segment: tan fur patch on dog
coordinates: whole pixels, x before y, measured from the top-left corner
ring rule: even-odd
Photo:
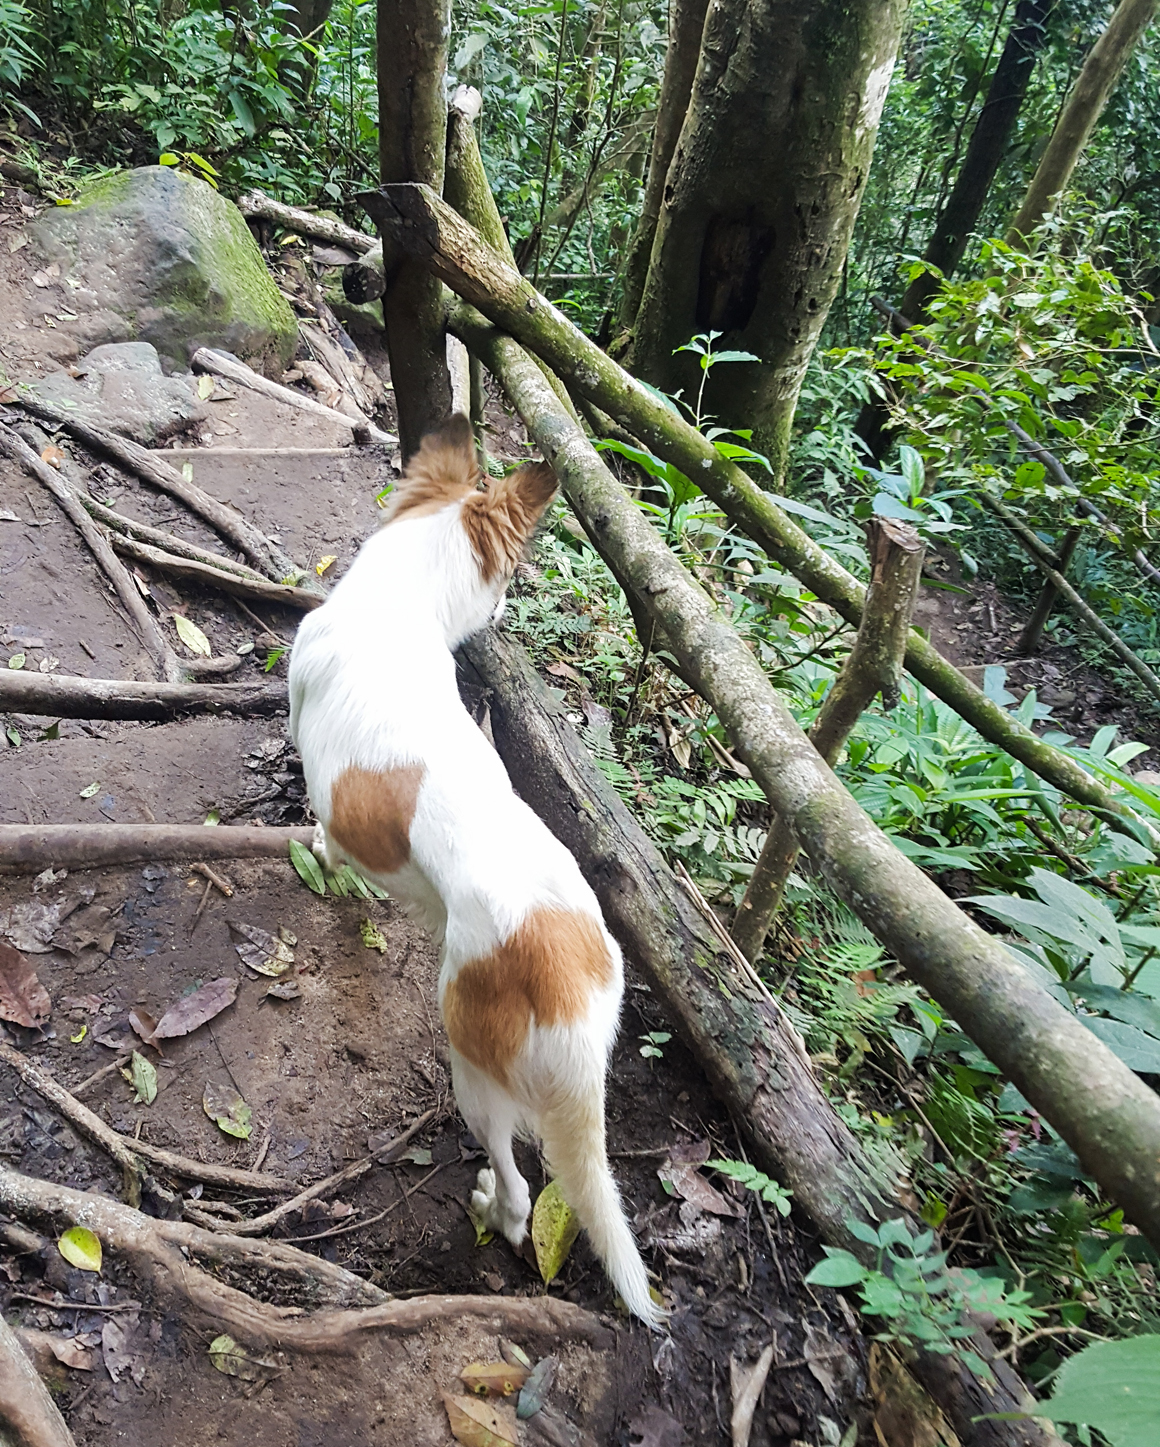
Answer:
[[[467,497],[462,510],[463,524],[486,582],[511,575],[523,555],[541,517],[556,491],[557,484],[553,469],[546,463],[530,464],[507,477],[491,481],[487,491]]]
[[[605,939],[596,921],[586,914],[544,907],[531,912],[506,942],[488,956],[465,964],[446,988],[443,1001],[444,1023],[453,1046],[471,1063],[506,1085],[509,1068],[524,1042],[532,1019],[541,1027],[570,1023],[585,1014],[592,991],[610,985],[614,970]]]
[[[407,463],[403,477],[396,486],[390,498],[386,521],[391,522],[407,517],[417,517],[433,514],[477,490],[481,480],[470,423],[463,414],[455,414],[438,430],[424,437],[418,450]]]
[[[370,770],[355,766],[347,768],[332,785],[329,833],[351,858],[368,870],[384,874],[395,873],[409,861],[411,852],[409,833],[420,788],[426,771],[423,765],[416,764],[381,770]]]

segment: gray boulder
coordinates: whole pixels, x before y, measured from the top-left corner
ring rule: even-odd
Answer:
[[[228,350],[258,369],[274,376],[290,364],[298,339],[294,315],[272,280],[240,211],[208,184],[168,167],[152,166],[118,173],[88,186],[73,205],[50,208],[29,230],[47,262],[59,264],[78,317],[70,326],[82,349],[103,343],[140,340],[152,343],[166,366],[184,368],[201,345]]]
[[[207,415],[208,408],[198,399],[196,378],[189,374],[164,376],[157,349],[148,341],[99,345],[73,369],[75,374],[53,373],[27,385],[32,394],[66,409],[72,417],[113,430],[150,447],[176,434],[190,430]]]

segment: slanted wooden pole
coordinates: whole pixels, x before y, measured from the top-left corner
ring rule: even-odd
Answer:
[[[913,526],[891,518],[873,517],[867,527],[872,572],[861,623],[853,646],[830,689],[810,733],[811,742],[831,769],[862,713],[880,692],[885,709],[893,709],[899,702],[906,641],[920,580],[925,548]],[[798,853],[796,837],[781,817],[776,815],[734,920],[731,936],[748,959],[756,964]]]
[[[1044,630],[1059,596],[1059,591],[1049,578],[1044,583],[1032,615],[1020,636],[1017,646],[1018,653],[1020,657],[1038,652]],[[1081,535],[1080,528],[1071,528],[1067,532],[1058,553],[1057,570],[1061,575],[1066,577],[1067,570]]]
[[[724,510],[733,523],[851,624],[860,622],[865,590],[853,576],[790,519],[767,492],[660,398],[622,369],[549,302],[450,207],[428,188],[403,185],[361,194],[358,199],[389,236],[423,262],[453,290],[530,349],[567,385],[611,416],[660,457],[678,467]],[[1070,757],[1039,738],[958,671],[921,634],[911,630],[905,663],[910,672],[985,737],[1084,806],[1117,814],[1127,812],[1121,800]]]

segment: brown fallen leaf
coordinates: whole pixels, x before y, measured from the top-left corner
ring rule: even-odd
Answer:
[[[461,1380],[471,1393],[478,1396],[511,1396],[522,1388],[529,1374],[526,1368],[502,1362],[480,1363],[469,1364],[460,1374]]]
[[[148,1011],[134,1009],[129,1012],[129,1024],[139,1037],[147,1044],[154,1044],[157,1021]]]
[[[444,1393],[444,1399],[452,1435],[467,1447],[515,1447],[518,1442],[518,1427],[515,1415],[510,1407],[475,1397]]]
[[[743,1213],[740,1207],[722,1194],[700,1174],[699,1169],[709,1158],[710,1146],[708,1140],[689,1144],[676,1144],[670,1150],[669,1160],[657,1170],[658,1177],[673,1194],[704,1212],[718,1216],[740,1218]]]
[[[557,661],[548,665],[546,671],[551,675],[565,678],[572,682],[583,685],[585,680],[573,667],[561,661]]]
[[[276,977],[284,974],[294,962],[294,954],[287,939],[277,937],[258,927],[232,920],[227,922],[229,929],[242,937],[242,943],[235,943],[235,949],[244,964],[257,973]]]
[[[136,1313],[129,1313],[121,1317],[111,1317],[105,1323],[102,1330],[102,1349],[104,1365],[114,1383],[127,1373],[139,1388],[143,1383],[146,1368]]]
[[[14,947],[26,953],[49,953],[53,947],[53,935],[63,921],[78,908],[82,901],[60,898],[48,905],[36,899],[16,903],[6,911],[0,912],[0,931]]]
[[[51,999],[32,968],[20,952],[8,944],[0,942],[0,1019],[31,1028],[37,1028],[48,1019],[51,1009]]]
[[[190,1033],[218,1015],[236,999],[238,984],[237,977],[221,977],[206,984],[181,998],[164,1013],[153,1029],[149,1044],[160,1039],[176,1038]]]
[[[52,1336],[47,1343],[57,1361],[66,1366],[76,1369],[88,1371],[94,1370],[96,1363],[95,1353],[89,1350],[74,1337],[70,1338]]]
[[[52,944],[70,954],[78,954],[85,948],[97,946],[104,955],[110,952],[115,941],[115,930],[109,928],[110,910],[105,906],[89,905],[72,913],[67,920],[54,931]]]

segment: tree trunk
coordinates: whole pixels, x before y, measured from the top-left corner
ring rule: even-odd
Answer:
[[[910,524],[875,516],[867,526],[872,575],[857,637],[810,730],[810,741],[831,768],[859,718],[880,691],[887,711],[899,703],[906,643],[926,549]],[[775,816],[732,926],[732,937],[746,958],[757,962],[798,852],[792,832],[781,816]]]
[[[600,350],[453,211],[425,188],[404,185],[359,195],[358,200],[392,237],[420,257],[445,283],[536,353],[556,387],[561,379],[609,415],[664,460],[679,468],[724,510],[730,520],[849,623],[860,623],[865,591],[861,584],[797,525],[738,465],[721,456],[710,441]],[[1127,812],[1120,799],[1070,757],[1034,735],[948,662],[923,636],[912,629],[907,648],[907,666],[911,673],[989,740],[1085,807],[1122,817]]]
[[[377,0],[377,36],[380,166],[383,183],[418,181],[442,192],[448,111],[444,90],[450,20],[450,0]],[[451,391],[443,339],[441,290],[437,280],[417,263],[405,258],[397,268],[385,267],[391,280],[382,296],[388,355],[397,408],[401,450],[405,459],[416,451],[423,436],[443,424],[451,410]]]
[[[544,455],[550,461],[573,510],[630,599],[654,626],[683,676],[713,708],[741,758],[832,889],[1067,1141],[1101,1188],[1154,1243],[1160,1243],[1160,1099],[993,937],[967,916],[868,818],[809,743],[745,643],[680,563],[609,471],[581,429],[565,416],[542,374],[517,344],[486,325],[467,307],[452,315],[453,329],[501,380]]]
[[[727,426],[754,428],[755,446],[768,455],[779,479],[785,462],[792,419],[805,370],[839,284],[900,36],[904,0],[716,0],[708,12],[693,92],[669,172],[634,335],[633,369],[646,381],[692,400],[701,378],[696,356],[673,352],[695,333],[720,332],[722,347],[756,353],[764,364],[733,364],[713,370],[706,392],[708,407]]]
[[[1120,0],[1106,27],[1089,54],[1065,104],[1007,238],[1009,244],[1025,248],[1032,232],[1055,208],[1134,47],[1156,14],[1158,0]]]
[[[619,319],[622,329],[631,329],[634,325],[645,283],[664,192],[665,183],[688,108],[699,56],[708,0],[669,0],[669,32],[663,77],[641,213],[625,267]]]
[[[994,73],[950,196],[941,212],[923,258],[948,277],[961,261],[967,242],[980,217],[989,189],[1002,161],[1029,85],[1039,51],[1046,41],[1046,24],[1058,0],[1020,0],[1002,53]],[[938,288],[939,278],[927,271],[911,282],[899,310],[912,321],[922,318],[926,304]]]

